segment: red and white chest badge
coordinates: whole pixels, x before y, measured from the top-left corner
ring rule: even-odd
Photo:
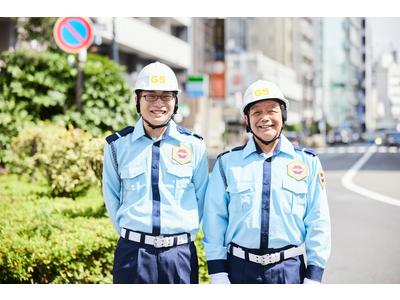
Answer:
[[[174,146],[172,150],[172,159],[180,164],[186,164],[192,161],[192,149],[182,144],[178,146]]]
[[[308,175],[308,169],[306,165],[303,162],[299,161],[293,161],[287,165],[287,172],[289,176],[299,181],[307,177]]]

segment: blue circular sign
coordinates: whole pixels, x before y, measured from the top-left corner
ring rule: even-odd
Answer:
[[[67,17],[58,19],[55,25],[54,30],[54,35],[57,45],[63,50],[70,53],[78,53],[81,49],[85,49],[89,47],[93,41],[93,28],[92,24],[89,19],[85,18],[77,17]]]

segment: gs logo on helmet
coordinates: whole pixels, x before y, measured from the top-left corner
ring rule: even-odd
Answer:
[[[150,82],[153,84],[164,84],[166,83],[166,79],[165,76],[161,75],[163,76],[157,76],[155,75],[150,77]]]
[[[258,97],[259,96],[267,96],[269,93],[269,89],[267,88],[261,88],[263,89],[258,89],[254,90],[254,96]]]

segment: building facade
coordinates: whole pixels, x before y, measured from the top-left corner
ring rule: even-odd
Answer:
[[[365,129],[365,65],[366,61],[365,52],[365,19],[361,18],[324,18],[322,21],[323,30],[322,37],[323,41],[322,46],[323,90],[323,101],[324,113],[327,123],[332,127],[350,127],[360,133]]]

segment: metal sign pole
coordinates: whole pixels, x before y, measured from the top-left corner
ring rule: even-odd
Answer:
[[[77,70],[77,74],[76,95],[76,103],[78,111],[81,112],[83,111],[82,101],[81,98],[83,90],[83,67],[85,60],[86,62],[87,53],[86,49],[81,49],[78,54]]]
[[[63,50],[69,53],[78,53],[77,68],[76,97],[76,105],[79,112],[83,111],[82,99],[81,99],[83,91],[83,68],[87,55],[87,48],[93,43],[93,26],[89,18],[73,17],[64,17],[58,19],[53,29],[53,35],[58,46]]]

